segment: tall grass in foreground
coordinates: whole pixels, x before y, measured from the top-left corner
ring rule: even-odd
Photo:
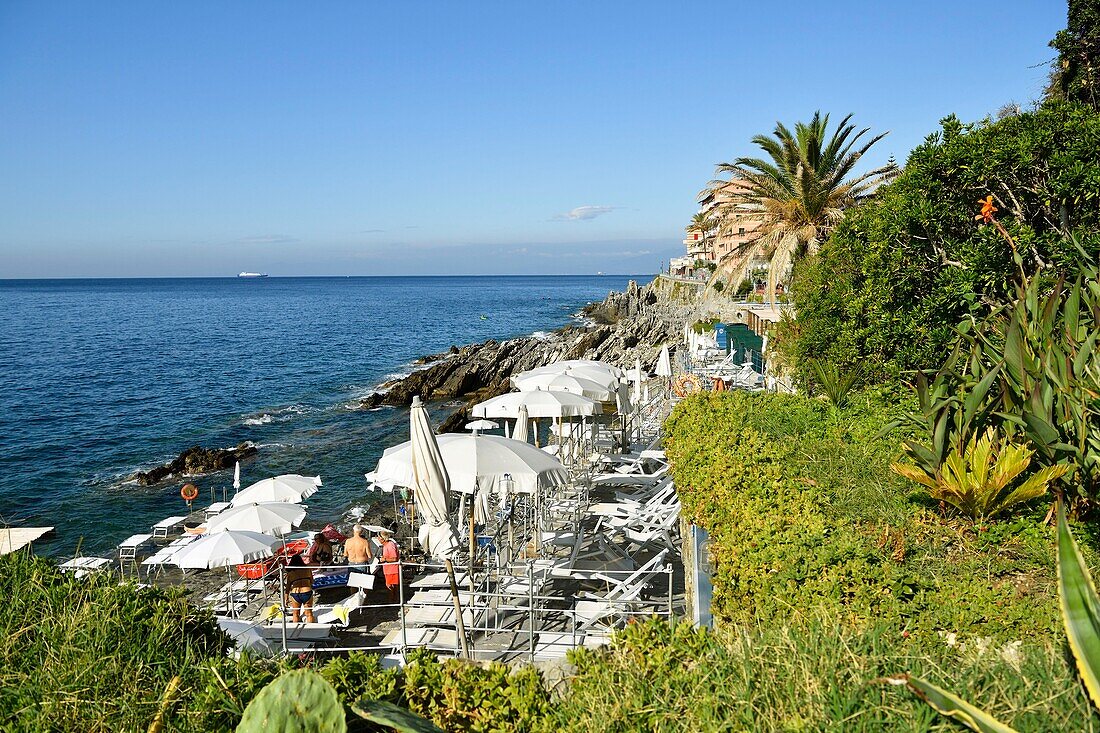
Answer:
[[[225,653],[226,639],[208,614],[200,614],[187,604],[181,592],[123,584],[106,573],[77,580],[58,571],[52,563],[21,552],[0,558],[0,598],[4,599],[0,619],[0,726],[9,729],[95,731],[144,730],[157,712],[161,695],[175,675],[185,672],[201,661]]]
[[[707,634],[682,623],[674,628],[658,620],[634,625],[617,637],[610,654],[585,651],[575,655],[579,673],[556,713],[561,729],[594,733],[606,731],[832,731],[848,733],[958,730],[921,701],[901,689],[881,685],[877,679],[903,668],[980,697],[988,707],[1020,731],[1097,730],[1100,724],[1058,648],[1043,644],[1001,646],[922,644],[904,638],[895,627],[877,626],[858,632],[838,630],[836,620],[822,617],[802,627],[734,628]]]

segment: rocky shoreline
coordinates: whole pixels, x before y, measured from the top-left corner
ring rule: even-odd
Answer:
[[[149,486],[176,476],[197,476],[232,467],[235,462],[251,457],[257,453],[257,448],[253,443],[245,441],[232,448],[220,449],[216,448],[212,449],[195,446],[187,449],[170,462],[146,471],[138,471],[133,477],[140,486]]]
[[[662,346],[667,343],[674,349],[690,307],[669,299],[651,285],[641,286],[632,280],[624,292],[611,292],[604,301],[586,306],[582,312],[591,325],[571,325],[545,336],[529,336],[503,341],[491,340],[462,347],[453,346],[449,351],[423,357],[416,362],[424,366],[408,376],[382,384],[379,391],[362,400],[360,408],[371,409],[384,405],[403,407],[410,405],[413,395],[432,401],[459,400],[465,403],[439,425],[438,432],[460,432],[473,404],[510,391],[509,377],[523,371],[563,359],[597,359],[625,368],[632,368],[636,359],[640,359],[644,369],[653,370]]]

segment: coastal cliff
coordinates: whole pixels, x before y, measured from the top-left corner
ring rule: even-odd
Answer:
[[[509,377],[526,370],[564,359],[596,359],[630,369],[639,358],[644,369],[653,371],[662,346],[667,342],[674,351],[684,321],[692,307],[668,297],[667,293],[652,285],[640,286],[632,280],[624,292],[611,292],[603,302],[589,304],[581,311],[589,324],[568,326],[548,335],[523,337],[502,341],[489,340],[421,358],[418,363],[425,366],[409,376],[382,384],[379,392],[364,399],[361,406],[368,409],[383,405],[407,406],[415,394],[426,400],[460,400],[466,403],[440,424],[440,433],[461,430],[471,405],[510,390]]]

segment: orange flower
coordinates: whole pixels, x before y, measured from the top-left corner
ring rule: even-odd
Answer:
[[[994,206],[992,194],[984,199],[978,201],[982,206],[980,214],[975,216],[975,220],[983,221],[983,223],[991,223],[995,220],[993,214],[999,210]]]

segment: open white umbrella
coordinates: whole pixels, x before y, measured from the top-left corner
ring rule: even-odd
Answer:
[[[595,364],[575,364],[568,362],[558,362],[524,372],[517,376],[554,375],[565,375],[588,380],[609,388],[613,388],[621,382],[623,372],[617,368],[613,371],[605,365]]]
[[[522,373],[511,378],[512,384],[521,391],[532,391],[536,390],[568,392],[602,402],[613,400],[615,395],[615,387],[568,374],[541,373],[537,374]]]
[[[583,359],[574,359],[555,362],[544,366],[536,368],[536,370],[555,370],[559,373],[565,370],[597,370],[611,374],[617,378],[621,378],[625,376],[624,371],[620,368],[609,363],[597,360]]]
[[[488,418],[517,418],[521,407],[525,409],[530,418],[554,418],[585,417],[602,412],[602,405],[592,399],[566,391],[534,390],[530,391],[508,393],[477,404],[473,407],[472,414],[477,417]]]
[[[306,498],[314,494],[322,484],[320,477],[310,477],[293,474],[286,474],[258,481],[236,494],[230,503],[235,506],[247,503],[262,502],[281,502],[300,503]]]
[[[299,505],[285,502],[262,502],[236,505],[211,518],[207,524],[207,534],[231,530],[240,530],[279,535],[287,534],[294,527],[299,526],[306,516],[306,510]]]
[[[281,544],[281,540],[272,536],[256,532],[231,530],[204,535],[182,548],[175,557],[175,564],[184,569],[208,569],[252,562],[273,555],[273,548]]]
[[[671,360],[669,350],[667,345],[662,347],[656,367],[656,375],[660,377],[672,377],[672,371]]]
[[[529,443],[529,416],[524,405],[521,404],[517,412],[515,427],[511,439],[525,443]]]
[[[513,491],[532,494],[538,488],[547,488],[567,483],[569,479],[567,471],[558,460],[529,444],[512,439],[488,435],[445,434],[436,436],[440,454],[451,483],[451,490],[468,494],[472,494],[487,481],[495,487],[506,474],[511,474]],[[374,473],[376,480],[396,486],[415,486],[415,478],[412,467],[412,449],[410,441],[387,449],[383,454]]]
[[[410,431],[409,452],[412,482],[401,484],[415,489],[418,504],[425,517],[426,535],[421,541],[430,555],[442,558],[450,556],[458,545],[457,535],[448,513],[447,495],[450,488],[450,478],[434,432],[431,427],[427,412],[418,396],[414,396],[410,412]]]
[[[465,429],[476,432],[478,431],[495,429],[499,427],[498,423],[488,420],[480,419],[469,422],[465,425]]]

